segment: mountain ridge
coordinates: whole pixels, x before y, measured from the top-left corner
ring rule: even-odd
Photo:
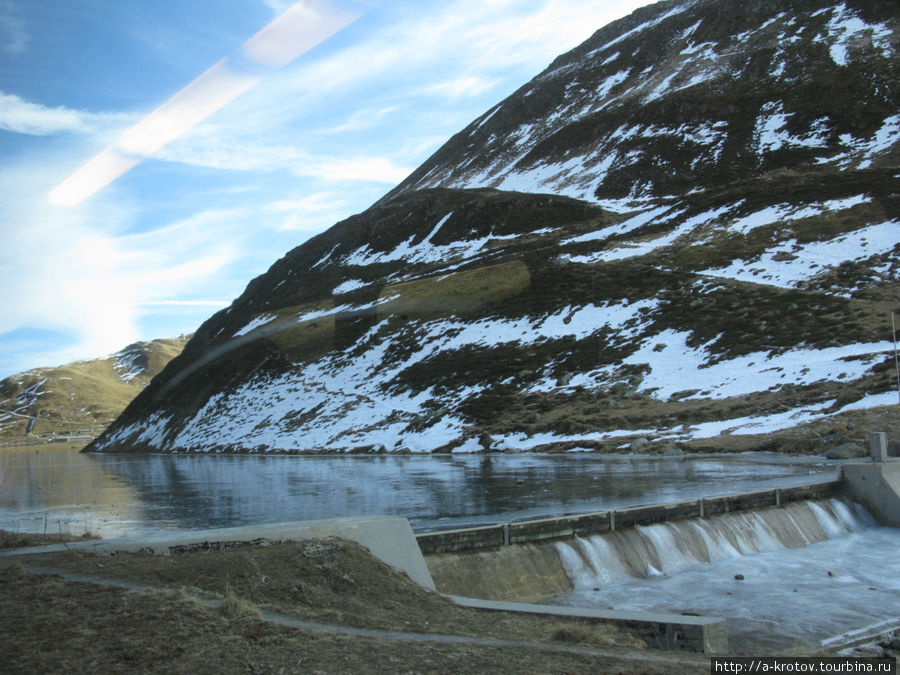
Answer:
[[[56,367],[37,368],[10,376],[0,381],[0,439],[14,441],[30,438],[51,438],[56,435],[80,431],[85,435],[98,433],[117,417],[127,405],[174,356],[181,351],[189,337],[183,337],[134,343],[111,355],[97,359],[79,361]]]
[[[736,176],[757,175],[818,160],[861,164],[867,161],[865,144],[881,134],[890,135],[895,151],[880,158],[895,165],[900,124],[896,58],[898,19],[888,3],[852,1],[826,4],[817,0],[757,1],[739,5],[698,0],[694,2],[664,2],[648,6],[597,31],[588,41],[556,59],[545,71],[462,130],[389,194],[422,187],[487,187],[535,192],[548,191],[584,199],[640,206],[647,198],[676,195],[721,183]],[[797,19],[801,12],[809,12],[805,23]],[[866,67],[879,60],[886,62],[875,68]],[[865,57],[858,63],[849,56]]]
[[[448,141],[410,177],[372,206],[289,252],[249,286],[231,306],[207,320],[185,348],[90,449],[104,451],[236,452],[411,452],[557,449],[621,450],[635,447],[824,450],[828,443],[863,440],[865,410],[894,403],[889,313],[900,303],[900,116],[898,62],[900,22],[888,4],[876,0],[752,2],[742,9],[702,0],[651,5],[603,29]],[[641,104],[609,112],[623,97]],[[805,71],[810,76],[792,88],[787,79]],[[794,56],[775,59],[776,42]],[[859,95],[833,100],[834,91]],[[720,53],[745,44],[745,53]]]

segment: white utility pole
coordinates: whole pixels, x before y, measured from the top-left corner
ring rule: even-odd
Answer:
[[[895,366],[897,377],[898,399],[900,399],[900,357],[898,357],[898,351],[894,313],[892,310],[891,314],[895,359]]]

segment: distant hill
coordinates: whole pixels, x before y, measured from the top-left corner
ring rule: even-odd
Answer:
[[[900,22],[895,0],[679,0],[648,6],[604,28],[465,128],[380,202],[295,249],[250,283],[239,299],[204,323],[182,353],[145,390],[90,449],[107,451],[296,452],[408,452],[506,450],[637,449],[677,452],[679,448],[821,451],[832,445],[864,441],[869,425],[897,425],[889,312],[900,309]]]
[[[67,435],[84,436],[101,432],[152,379],[169,361],[180,353],[189,337],[135,343],[116,353],[104,358],[77,362],[54,368],[39,368],[8,377],[0,383],[0,441],[20,440],[25,437],[46,438]]]

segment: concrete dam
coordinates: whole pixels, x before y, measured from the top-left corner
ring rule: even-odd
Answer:
[[[871,518],[861,507],[843,499],[842,481],[829,481],[807,485],[564,517],[420,534],[416,536],[438,590],[447,593],[499,600],[534,601],[588,586],[592,588],[606,583],[673,572],[689,563],[708,562],[752,553],[804,546],[864,527]]]
[[[583,611],[571,614],[586,620],[623,622],[639,629],[649,643],[665,648],[720,651],[729,641],[773,648],[850,645],[900,626],[900,596],[895,581],[876,587],[871,577],[854,585],[836,564],[843,555],[810,545],[868,546],[867,539],[852,540],[852,535],[893,537],[887,545],[893,547],[898,531],[878,525],[898,525],[900,511],[900,461],[877,461],[843,466],[839,480],[709,498],[562,517],[418,534],[417,539],[437,589],[450,595],[483,598],[483,608],[508,609],[517,603],[554,603]],[[807,616],[779,617],[777,610],[734,621],[735,608],[713,602],[709,611],[709,596],[746,596],[743,604],[798,605]],[[873,614],[854,605],[891,600]],[[686,613],[662,615],[653,606],[666,603]],[[655,579],[666,577],[678,591],[670,597]],[[797,579],[778,565],[796,568],[810,567]],[[630,616],[619,609],[631,605],[643,609]],[[897,570],[883,569],[882,574],[895,580]],[[749,581],[733,570],[747,568]],[[729,614],[727,630],[724,621],[713,616]],[[803,553],[787,559],[793,549],[803,549]],[[593,609],[600,598],[606,611]],[[722,584],[726,568],[730,586]],[[688,612],[696,603],[704,610]],[[543,605],[530,604],[531,612]]]

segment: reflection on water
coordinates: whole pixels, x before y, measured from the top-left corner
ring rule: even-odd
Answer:
[[[674,458],[579,454],[557,455],[510,454],[317,457],[273,456],[82,455],[72,451],[23,449],[0,451],[0,528],[29,531],[60,528],[79,534],[85,529],[106,537],[159,529],[192,529],[358,515],[400,515],[408,518],[416,531],[621,507],[810,482],[836,477],[835,464],[815,459],[762,455]]]

